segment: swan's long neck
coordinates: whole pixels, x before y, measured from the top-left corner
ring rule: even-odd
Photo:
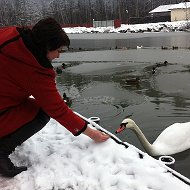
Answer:
[[[152,145],[152,144],[149,143],[149,142],[143,133],[140,129],[136,124],[134,124],[134,128],[131,129],[134,131],[142,145],[148,154],[153,156],[154,154],[155,156],[155,151]]]

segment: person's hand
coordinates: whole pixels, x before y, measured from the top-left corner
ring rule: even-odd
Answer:
[[[96,142],[104,142],[109,139],[110,136],[102,132],[95,129],[93,129],[89,127],[87,127],[85,131],[82,133],[86,135],[92,139]]]

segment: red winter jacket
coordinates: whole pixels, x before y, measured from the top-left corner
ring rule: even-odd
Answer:
[[[48,115],[56,120],[75,135],[78,135],[86,129],[86,123],[69,109],[56,89],[55,77],[55,73],[50,62],[46,57],[46,53],[41,49],[35,45],[31,38],[30,31],[14,27],[4,29],[0,29],[0,137],[7,135],[34,119],[41,107]],[[29,98],[30,94],[36,99]]]

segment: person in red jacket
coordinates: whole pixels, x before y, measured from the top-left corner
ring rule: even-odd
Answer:
[[[9,27],[0,29],[0,174],[7,177],[12,177],[28,169],[24,166],[14,166],[9,157],[16,147],[21,144],[44,127],[52,117],[56,120],[74,135],[76,136],[82,133],[88,136],[96,142],[103,142],[107,140],[109,136],[95,129],[89,128],[86,122],[78,116],[67,106],[58,92],[55,81],[55,72],[51,63],[52,60],[59,57],[59,53],[64,46],[69,46],[70,41],[67,35],[58,23],[52,18],[46,18],[41,20],[31,29],[19,27]]]

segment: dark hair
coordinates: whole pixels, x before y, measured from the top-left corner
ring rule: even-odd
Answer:
[[[69,47],[70,43],[70,41],[67,35],[60,25],[55,19],[51,18],[46,18],[41,20],[33,26],[32,31],[32,38],[34,42],[35,43],[39,46],[46,51],[56,50],[62,46],[66,46]]]

